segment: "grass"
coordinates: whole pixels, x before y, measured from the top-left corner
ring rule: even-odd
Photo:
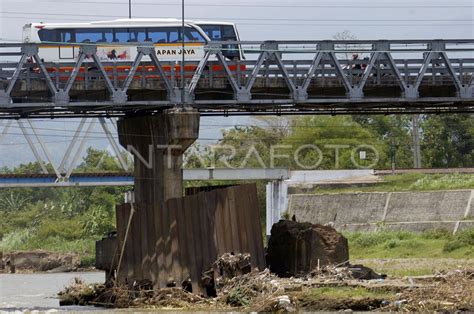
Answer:
[[[358,187],[343,187],[339,188],[321,187],[316,189],[315,192],[336,193],[363,192],[383,192],[406,191],[423,191],[446,190],[469,189],[474,189],[474,176],[470,174],[431,174],[410,173],[406,174],[390,175],[382,177],[384,182],[371,185]]]
[[[369,290],[363,287],[349,287],[346,286],[342,287],[323,287],[310,289],[306,295],[308,297],[314,299],[318,299],[322,298],[327,299],[327,298],[342,299],[351,299],[374,298],[390,298],[390,294],[384,291],[378,290]]]
[[[464,267],[474,267],[474,229],[462,230],[453,236],[449,231],[439,230],[429,231],[422,233],[418,233],[403,231],[381,231],[373,233],[344,233],[349,242],[350,257],[353,263],[361,263],[380,272],[395,276],[408,276],[429,275],[440,270]]]
[[[341,311],[345,309],[351,309],[357,311],[368,311],[376,309],[380,307],[384,301],[389,302],[395,298],[394,293],[381,290],[372,290],[362,287],[339,286],[341,287],[324,287],[314,288],[302,293],[297,293],[296,296],[301,307],[306,311]]]
[[[447,231],[440,230],[422,233],[418,233],[403,231],[382,231],[371,233],[363,233],[357,232],[344,234],[348,238],[351,257],[355,259],[382,258],[448,258],[461,259],[474,258],[474,229],[470,229],[461,231],[454,235]]]
[[[0,251],[8,252],[11,251],[22,251],[43,250],[62,253],[76,253],[81,256],[81,267],[90,267],[94,265],[95,259],[95,243],[96,239],[92,238],[66,239],[60,236],[51,236],[44,238],[38,236],[27,229],[21,229],[4,236],[0,243]]]

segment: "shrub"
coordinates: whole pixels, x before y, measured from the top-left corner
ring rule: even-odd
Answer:
[[[46,239],[52,237],[58,237],[62,238],[66,240],[80,239],[82,231],[82,227],[80,223],[76,220],[48,220],[43,222],[38,228],[37,235],[39,239]]]
[[[451,252],[460,248],[463,247],[462,243],[461,243],[457,241],[449,241],[444,244],[443,249],[444,252]]]
[[[452,237],[452,232],[445,229],[433,229],[431,230],[425,230],[421,235],[422,238],[425,239],[451,239]]]
[[[113,218],[107,210],[107,208],[102,206],[93,206],[86,212],[85,216],[85,220],[83,224],[83,235],[90,236],[101,236],[109,232],[115,228]]]
[[[359,233],[359,232],[352,234],[347,235],[350,240],[352,245],[363,248],[366,247],[371,247],[379,245],[391,240],[405,240],[412,239],[416,236],[414,234],[406,231],[379,231],[372,233]]]
[[[366,247],[375,246],[382,243],[386,241],[386,237],[384,233],[380,232],[377,232],[373,233],[365,233],[361,234],[355,238],[354,239],[354,245],[361,247]]]
[[[250,305],[250,301],[248,297],[242,289],[238,287],[236,287],[231,290],[227,298],[227,304],[237,307],[244,306]]]
[[[392,249],[398,247],[400,245],[400,241],[396,239],[392,239],[392,240],[387,241],[384,246],[385,249]]]
[[[458,249],[465,247],[469,247],[474,246],[474,229],[466,229],[468,230],[463,230],[454,235],[450,241],[446,242],[443,248],[443,251],[447,252],[451,252]]]
[[[0,242],[0,250],[14,250],[19,248],[27,242],[31,237],[31,233],[30,229],[20,229],[11,232],[3,236],[2,240]]]
[[[93,267],[95,266],[95,256],[93,255],[82,255],[80,261],[80,267],[84,268]]]

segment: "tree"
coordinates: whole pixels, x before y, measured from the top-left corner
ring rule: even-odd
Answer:
[[[404,115],[355,115],[351,117],[363,127],[371,131],[373,134],[377,136],[379,141],[383,141],[388,148],[388,158],[387,163],[379,165],[382,167],[391,167],[393,161],[396,168],[409,168],[413,166],[413,143],[410,136],[411,126],[410,116]]]
[[[450,114],[448,115],[435,115],[427,116],[422,123],[422,151],[423,163],[428,167],[472,167],[474,164],[474,114]]]
[[[347,169],[356,168],[360,166],[367,166],[378,167],[387,163],[387,146],[372,132],[355,121],[349,116],[306,116],[293,119],[292,132],[283,142],[292,145],[293,158],[292,159],[292,168],[297,169],[303,168],[318,169]],[[363,161],[359,160],[359,151],[366,151],[367,156],[367,160]]]
[[[97,171],[118,172],[123,171],[116,157],[112,156],[108,151],[104,150],[99,150],[89,147],[87,150],[87,155],[83,158],[84,160],[77,168],[78,171],[85,172]],[[125,160],[129,162],[126,158]]]
[[[207,159],[212,160],[215,167],[232,167],[259,168],[270,167],[271,162],[270,157],[272,145],[276,145],[281,142],[282,138],[281,134],[275,128],[266,128],[255,126],[244,127],[236,127],[232,129],[223,131],[223,138],[219,141],[219,145],[215,147],[209,152],[213,155]]]

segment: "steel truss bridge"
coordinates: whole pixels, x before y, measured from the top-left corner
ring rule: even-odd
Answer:
[[[300,41],[230,42],[212,42],[205,46],[205,56],[198,62],[185,62],[184,86],[181,81],[181,63],[160,61],[153,46],[144,43],[129,49],[137,49],[138,53],[134,62],[114,62],[101,60],[94,44],[60,44],[78,50],[77,63],[56,63],[44,62],[36,44],[0,44],[0,119],[13,119],[47,117],[115,117],[127,115],[151,114],[176,105],[184,105],[196,108],[204,115],[310,114],[374,114],[474,112],[474,39],[464,40]],[[223,56],[228,45],[241,45],[247,59],[230,61]],[[352,61],[352,53],[358,53],[360,57]]]
[[[39,122],[32,119],[4,120],[0,120],[0,145],[7,147],[6,139],[11,136],[15,136],[15,142],[19,139],[25,139],[24,143],[29,149],[28,154],[31,152],[41,169],[42,175],[30,174],[25,174],[26,177],[30,176],[43,183],[51,182],[59,186],[65,182],[73,182],[85,184],[91,183],[90,176],[77,174],[76,179],[70,179],[76,175],[76,168],[87,149],[91,145],[90,141],[98,138],[106,140],[108,144],[107,151],[116,158],[117,164],[125,173],[130,170],[127,161],[127,156],[132,157],[118,142],[117,137],[116,121],[112,118],[108,119],[103,117],[94,118],[90,117],[85,117],[78,120],[77,127],[68,130],[70,135],[59,134],[60,137],[68,142],[64,153],[59,160],[52,154],[50,145],[47,140],[47,135],[41,134],[45,132],[36,124]],[[55,129],[46,129],[50,135],[54,133]],[[122,178],[119,180],[128,182],[128,179]],[[113,179],[109,180],[113,184],[117,180]],[[126,175],[122,175],[118,177],[126,177]],[[104,181],[99,179],[98,183]],[[46,182],[43,178],[47,178]]]

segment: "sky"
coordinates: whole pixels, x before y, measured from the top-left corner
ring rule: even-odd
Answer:
[[[268,0],[240,1],[218,0],[185,0],[185,18],[190,19],[231,21],[236,23],[242,40],[313,40],[332,39],[335,34],[349,30],[357,39],[472,39],[474,30],[474,0],[455,0],[451,1],[429,0],[396,1],[390,0],[363,0],[359,1],[315,0],[272,1]],[[128,18],[128,0],[0,0],[0,42],[11,41],[17,42],[21,40],[23,24],[33,22],[74,22]],[[132,0],[132,17],[170,17],[181,18],[181,0]],[[0,145],[0,167],[13,165],[19,162],[34,161],[33,154],[29,152],[24,139],[15,136],[20,130],[16,127],[15,132],[11,131]],[[38,121],[37,126],[45,130],[38,130],[52,146],[53,156],[61,156],[69,138],[47,137],[53,133],[50,129],[66,130],[66,134],[71,134],[77,121],[54,120],[54,122]],[[256,123],[250,118],[202,118],[200,135],[201,139],[215,140],[219,137],[221,128],[229,128],[236,124],[249,124]],[[96,140],[92,146],[103,149],[107,144],[105,140]]]
[[[210,19],[237,22],[242,40],[289,39],[331,39],[335,33],[349,30],[360,39],[402,39],[473,38],[473,1],[459,0],[450,1],[430,0],[397,1],[389,0],[363,0],[359,1],[319,0],[312,1],[304,0],[283,1],[257,0],[253,1],[205,0],[185,0],[185,17],[191,19]],[[0,0],[1,38],[6,39],[17,40],[21,39],[21,28],[26,22],[67,22],[103,20],[128,17],[128,0]],[[132,0],[132,17],[181,17],[181,0],[154,1],[150,0]]]

